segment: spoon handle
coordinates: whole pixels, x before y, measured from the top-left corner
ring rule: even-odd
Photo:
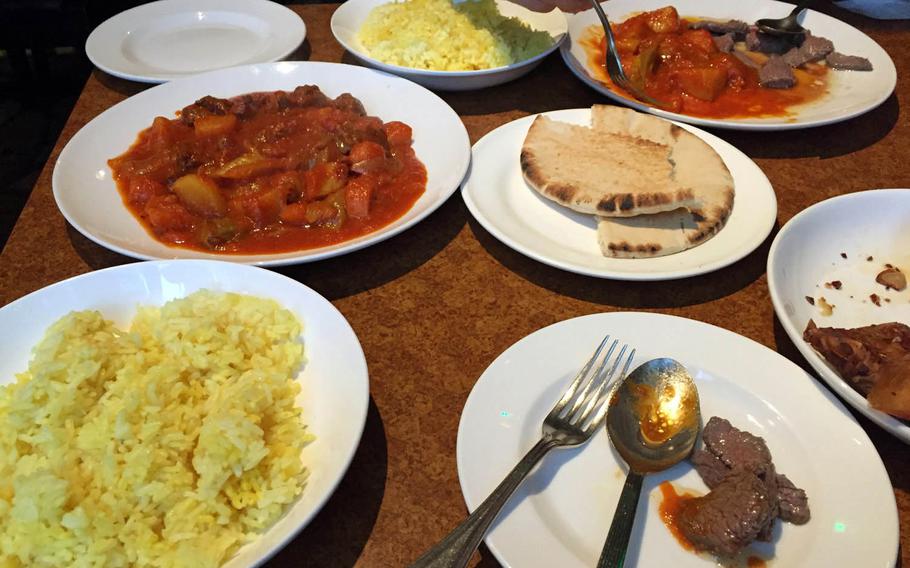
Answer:
[[[643,481],[643,475],[630,470],[625,481],[614,515],[601,556],[598,563],[598,568],[622,568],[625,558],[635,518]]]
[[[811,4],[813,0],[803,0],[798,2],[797,6],[791,11],[790,16],[797,16]]]

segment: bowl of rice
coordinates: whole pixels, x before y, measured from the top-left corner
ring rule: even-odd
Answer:
[[[342,478],[358,445],[365,421],[369,395],[366,362],[355,334],[342,315],[326,300],[301,283],[263,269],[219,261],[180,260],[137,263],[94,272],[51,285],[0,308],[0,545],[0,566],[184,566],[241,568],[260,565],[291,540],[317,513]]]
[[[448,0],[347,0],[335,11],[331,20],[332,32],[341,45],[359,61],[369,66],[404,77],[431,89],[447,91],[475,90],[508,82],[528,73],[559,46],[567,34],[567,19],[559,10],[543,13],[534,12],[507,0],[463,0],[456,3]]]

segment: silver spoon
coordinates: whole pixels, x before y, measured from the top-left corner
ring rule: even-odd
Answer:
[[[760,19],[755,22],[760,31],[774,35],[793,35],[804,34],[807,30],[800,25],[797,20],[798,15],[809,6],[812,0],[801,0],[786,18],[774,19]]]
[[[630,467],[597,568],[622,568],[624,561],[645,474],[665,470],[686,458],[692,451],[701,427],[699,398],[695,384],[685,368],[673,359],[663,358],[649,361],[639,366],[617,387],[612,396],[607,419],[607,427],[611,443]]]

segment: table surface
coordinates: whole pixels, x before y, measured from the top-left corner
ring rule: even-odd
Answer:
[[[779,209],[774,231],[758,249],[739,262],[714,273],[678,281],[633,283],[598,279],[572,274],[538,263],[504,246],[474,221],[457,193],[422,223],[389,240],[343,257],[278,270],[322,293],[345,315],[360,339],[369,365],[372,397],[362,442],[343,482],[312,524],[270,562],[270,566],[403,566],[458,523],[466,515],[455,464],[456,431],[461,411],[472,385],[494,358],[517,340],[549,324],[585,314],[625,310],[649,311],[687,317],[726,328],[776,350],[812,372],[775,318],[764,271],[770,244],[779,227],[801,210],[826,198],[870,188],[910,187],[910,169],[906,164],[910,125],[901,108],[910,104],[910,29],[905,22],[874,21],[820,2],[822,10],[863,30],[887,50],[897,66],[897,91],[873,112],[840,124],[786,133],[714,131],[748,155],[763,169],[777,192]],[[50,176],[59,151],[80,128],[107,108],[148,87],[94,71],[88,81],[0,257],[0,306],[47,285],[82,273],[134,261],[97,246],[68,225],[54,204]],[[473,142],[499,125],[529,114],[556,109],[586,107],[604,100],[568,72],[558,54],[552,54],[534,73],[511,83],[479,92],[440,94],[462,118]],[[894,488],[900,515],[902,561],[910,560],[910,454],[908,447],[856,413],[883,460]],[[307,39],[292,59],[354,63],[330,34],[329,21],[336,4],[292,6],[307,22]],[[498,565],[483,547],[474,561],[477,566]],[[348,266],[359,266],[359,278],[349,278]]]

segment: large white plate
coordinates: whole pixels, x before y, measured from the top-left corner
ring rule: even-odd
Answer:
[[[595,79],[589,67],[588,58],[579,40],[590,25],[601,25],[593,9],[569,17],[569,37],[561,47],[561,53],[570,70],[584,82],[601,93],[626,105],[660,116],[698,125],[745,130],[778,130],[803,128],[843,121],[873,109],[889,98],[896,84],[896,71],[892,59],[876,42],[852,26],[826,15],[810,10],[805,12],[801,23],[814,34],[832,40],[838,52],[866,57],[873,63],[874,71],[868,72],[830,71],[829,76],[829,93],[819,100],[792,108],[792,116],[776,117],[714,119],[694,117],[660,110],[617,94]],[[784,17],[793,9],[793,5],[771,0],[756,0],[752,2],[720,2],[709,0],[679,0],[672,2],[681,16],[737,19],[752,23],[759,19]],[[655,9],[668,5],[667,0],[611,0],[601,5],[611,21],[618,22],[635,13]]]
[[[824,359],[801,337],[810,318],[820,327],[855,327],[896,321],[910,325],[910,289],[900,292],[888,291],[874,280],[888,262],[910,273],[910,188],[856,192],[826,200],[804,210],[790,220],[777,235],[770,249],[767,268],[769,289],[777,316],[792,341],[815,370],[846,402],[902,441],[910,443],[910,425],[870,407],[865,397],[850,387]],[[830,316],[822,316],[818,305],[809,305],[806,295],[818,299],[820,295],[836,307]],[[824,284],[837,280],[843,282],[840,290],[826,288]],[[873,292],[881,297],[881,307],[875,306],[869,298]]]
[[[471,71],[435,71],[411,68],[388,64],[369,56],[366,50],[357,37],[357,33],[373,8],[388,3],[393,0],[346,0],[334,13],[331,20],[331,29],[337,41],[356,58],[367,65],[402,76],[432,89],[452,91],[474,90],[504,83],[521,77],[539,65],[546,56],[557,48],[566,36],[568,23],[563,13],[555,9],[548,13],[535,12],[509,1],[497,0],[497,5],[503,16],[519,18],[533,29],[549,32],[553,39],[553,45],[542,53],[523,61],[506,66],[491,69]]]
[[[697,247],[671,255],[645,259],[605,258],[597,243],[596,222],[593,216],[575,212],[544,198],[529,187],[522,177],[519,160],[522,143],[536,115],[513,121],[489,133],[474,145],[471,170],[462,190],[462,196],[474,217],[491,233],[514,250],[557,268],[592,276],[629,280],[659,280],[687,277],[719,269],[741,259],[762,243],[773,227],[777,211],[776,197],[769,181],[757,165],[735,147],[713,135],[688,125],[679,125],[705,141],[720,155],[733,177],[735,185],[734,209],[725,226],[717,235]],[[575,124],[590,125],[590,109],[571,109],[543,113],[552,119]]]
[[[295,12],[277,3],[266,0],[160,0],[124,11],[103,22],[88,37],[85,48],[87,55],[94,65],[112,75],[135,81],[158,83],[198,73],[236,65],[276,61],[289,55],[302,43],[306,35],[306,25]]]
[[[138,263],[92,272],[47,287],[0,308],[0,384],[11,383],[15,374],[27,368],[31,350],[43,337],[48,326],[72,310],[98,310],[107,318],[122,326],[130,322],[138,305],[159,305],[201,289],[244,293],[274,299],[302,320],[306,362],[297,379],[303,389],[298,398],[308,429],[316,438],[303,450],[303,458],[310,472],[304,492],[279,521],[260,537],[244,547],[224,567],[229,568],[255,566],[265,561],[287,543],[313,518],[336,488],[348,467],[360,440],[366,417],[369,395],[367,365],[357,337],[341,313],[315,291],[291,279],[263,269],[223,262],[189,260]]]
[[[886,471],[869,438],[839,402],[797,366],[767,348],[721,328],[672,316],[628,312],[591,315],[560,322],[529,335],[502,353],[479,378],[466,403],[459,426],[456,452],[459,477],[468,508],[473,511],[539,437],[542,419],[606,332],[638,348],[637,363],[658,357],[673,357],[686,366],[697,382],[704,421],[716,414],[766,440],[778,469],[807,491],[813,518],[804,526],[777,523],[773,544],[752,545],[753,555],[773,559],[768,565],[780,568],[834,566],[893,567],[898,547],[898,518],[894,496]],[[548,567],[579,568],[596,565],[624,482],[624,467],[610,447],[605,430],[599,431],[584,447],[552,451],[512,498],[504,514],[485,540],[503,566],[518,568]],[[676,487],[704,493],[708,489],[686,461],[665,472],[647,476],[625,566],[686,568],[716,566],[715,559],[684,551],[660,519],[658,483],[669,479]]]
[[[313,261],[353,251],[386,239],[414,225],[438,208],[458,187],[470,162],[470,142],[464,126],[457,114],[438,96],[416,84],[392,75],[356,66],[313,62],[280,62],[224,69],[163,84],[133,96],[102,113],[78,132],[63,149],[56,163],[52,179],[54,195],[59,208],[68,221],[86,237],[114,251],[141,259],[204,258],[271,266]],[[362,101],[368,113],[387,121],[403,121],[413,128],[413,148],[427,170],[427,188],[411,209],[393,223],[373,233],[339,244],[296,252],[248,255],[214,254],[167,246],[152,238],[123,204],[106,161],[125,152],[135,140],[140,131],[150,126],[156,116],[173,117],[178,110],[204,96],[228,97],[256,91],[289,90],[304,84],[317,84],[330,98],[348,92]]]

